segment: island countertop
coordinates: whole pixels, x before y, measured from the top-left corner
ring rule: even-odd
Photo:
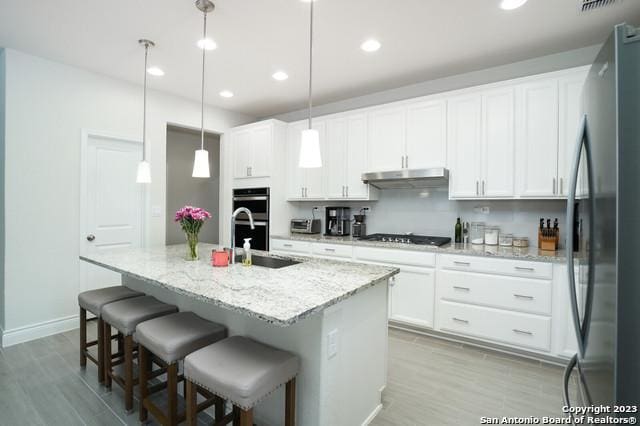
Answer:
[[[125,275],[259,319],[281,326],[287,326],[339,302],[398,273],[397,268],[296,256],[291,258],[302,263],[279,269],[271,269],[254,265],[249,267],[238,264],[218,268],[211,266],[210,251],[218,246],[200,243],[201,260],[195,261],[185,261],[185,244],[143,249],[117,249],[80,256],[80,259]],[[263,256],[282,257],[263,252],[253,251]]]

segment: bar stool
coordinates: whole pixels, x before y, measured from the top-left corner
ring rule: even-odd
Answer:
[[[113,336],[103,334],[104,330],[103,321],[101,314],[102,308],[107,304],[130,298],[143,296],[145,294],[130,289],[124,286],[114,286],[105,288],[87,291],[83,292],[78,295],[78,302],[80,309],[80,367],[86,368],[87,359],[91,360],[98,367],[98,379],[101,384],[104,382],[104,350],[105,342],[110,342],[114,338],[118,338],[120,352],[122,344],[121,335]],[[87,342],[87,324],[91,321],[97,321],[97,340]],[[97,345],[97,359],[89,353],[88,348]],[[87,311],[94,315],[94,318],[87,319]]]
[[[234,425],[253,426],[253,408],[268,395],[286,383],[285,398],[285,426],[293,426],[295,422],[295,378],[298,374],[300,362],[296,355],[271,347],[241,336],[233,336],[199,350],[187,356],[184,363],[184,375],[187,380],[186,387],[187,426],[195,426],[197,413],[201,409],[197,402],[197,389],[203,388],[220,397],[233,403],[234,409],[232,416],[220,423],[216,417],[216,426],[226,424],[233,420]]]
[[[139,414],[139,418],[142,423],[147,420],[148,410],[163,425],[176,425],[185,419],[185,413],[178,414],[177,405],[178,382],[185,379],[178,375],[178,362],[191,353],[206,346],[224,339],[228,333],[225,326],[202,319],[192,312],[180,312],[140,323],[136,329],[136,339],[139,343],[140,393],[141,404]],[[149,352],[166,364],[167,382],[149,387],[147,374],[149,359]],[[152,402],[150,396],[154,393],[166,388],[168,395],[168,411],[164,412]],[[207,392],[207,396],[212,400],[205,408],[216,403],[216,421],[224,414],[224,401]]]
[[[105,345],[105,386],[110,389],[113,380],[125,390],[125,408],[129,413],[133,408],[133,388],[137,381],[133,376],[133,364],[134,350],[133,335],[137,325],[144,321],[177,312],[178,308],[173,305],[166,304],[151,296],[143,296],[135,298],[122,300],[103,306],[102,315],[105,335],[109,335],[111,327],[116,328],[124,337],[124,377],[116,374],[113,368],[111,353],[111,345]]]

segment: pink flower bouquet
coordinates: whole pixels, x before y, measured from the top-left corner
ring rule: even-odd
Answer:
[[[197,247],[198,241],[198,235],[202,226],[206,220],[212,217],[210,213],[202,208],[189,206],[185,206],[176,212],[174,221],[180,223],[182,229],[185,233],[187,241],[187,260],[198,260],[198,255]]]

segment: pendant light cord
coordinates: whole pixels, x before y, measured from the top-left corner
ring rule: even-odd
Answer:
[[[143,127],[142,131],[143,153],[143,161],[146,161],[146,117],[147,95],[147,71],[148,57],[149,43],[145,43],[145,50],[144,73],[144,77],[143,100]]]
[[[309,50],[309,68],[308,107],[308,123],[309,129],[312,129],[312,90],[313,68],[313,34],[314,0],[310,0],[310,27]]]
[[[202,60],[202,68],[201,91],[201,150],[204,150],[204,105],[205,83],[205,61],[206,53],[205,44],[206,44],[207,12],[206,11],[203,13],[204,17],[203,33]]]

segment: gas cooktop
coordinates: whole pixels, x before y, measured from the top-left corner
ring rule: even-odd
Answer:
[[[366,241],[374,241],[421,245],[441,246],[451,242],[451,238],[445,237],[426,236],[409,234],[382,234],[378,233],[359,238],[359,240]]]

